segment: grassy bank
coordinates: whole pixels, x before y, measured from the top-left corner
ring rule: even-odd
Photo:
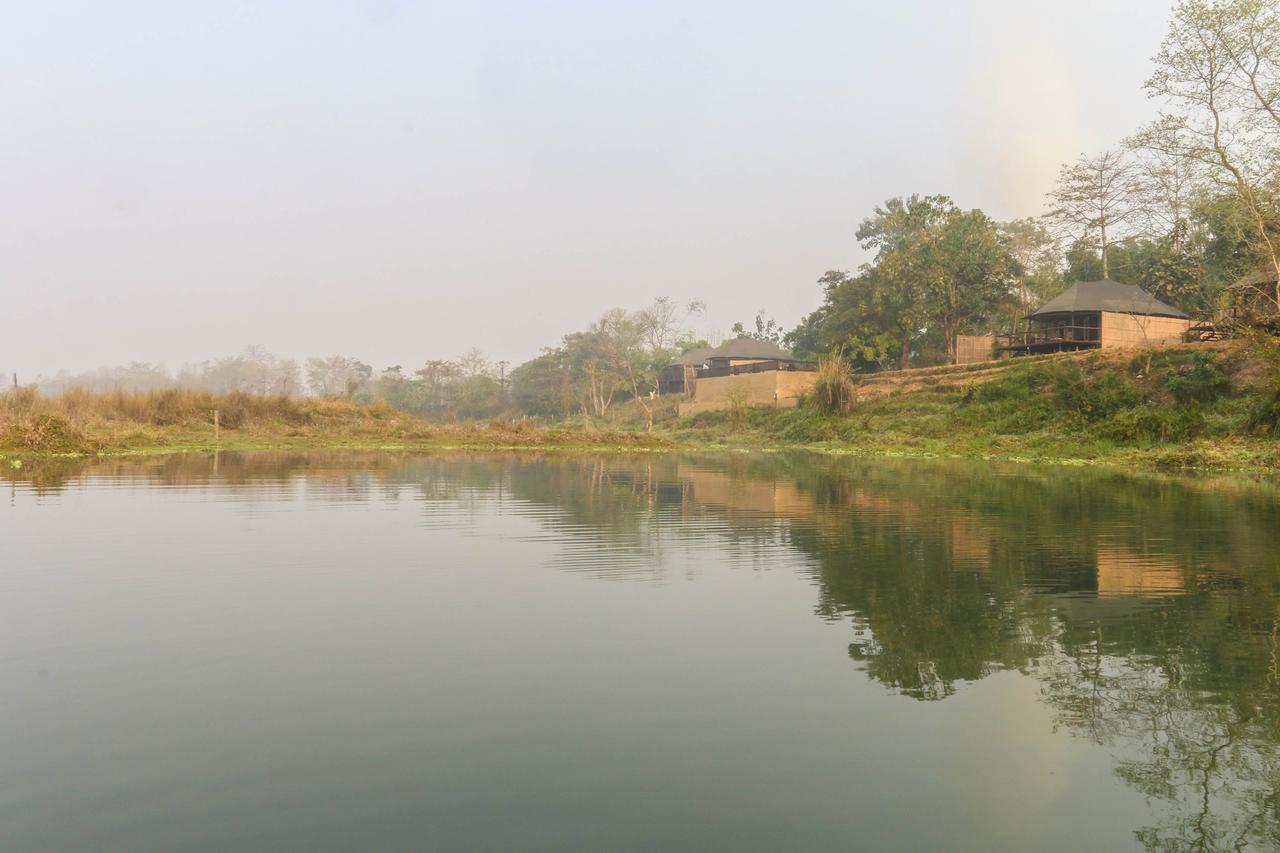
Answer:
[[[1280,470],[1280,445],[1275,438],[1280,420],[1280,402],[1270,350],[1232,343],[1214,346],[1181,346],[1141,352],[1098,352],[917,372],[893,377],[897,387],[864,377],[863,393],[847,415],[823,414],[813,408],[706,413],[667,424],[665,432],[677,441],[754,447],[800,445],[836,451],[875,454],[932,455],[1111,463],[1137,467]]]
[[[361,405],[347,402],[232,393],[220,395],[190,390],[125,393],[92,393],[74,390],[56,397],[43,397],[28,388],[0,395],[0,454],[12,457],[98,455],[219,449],[398,448],[556,448],[648,450],[669,448],[669,439],[630,431],[542,428],[521,421],[436,425],[381,404]]]
[[[1181,346],[1140,352],[1098,352],[858,377],[857,397],[847,412],[825,414],[810,404],[790,410],[742,409],[678,418],[674,398],[660,400],[658,429],[646,434],[638,407],[617,406],[614,424],[606,429],[579,422],[557,428],[516,421],[447,425],[433,424],[380,404],[364,406],[346,402],[189,391],[95,394],[77,391],[46,399],[26,389],[0,395],[0,457],[95,455],[217,449],[334,449],[533,448],[631,451],[688,448],[766,449],[800,447],[837,453],[950,456],[1116,464],[1126,467],[1280,471],[1280,342],[1272,340],[1248,345]]]

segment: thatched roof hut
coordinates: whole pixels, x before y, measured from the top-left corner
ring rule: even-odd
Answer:
[[[1050,319],[1057,315],[1082,313],[1105,312],[1186,319],[1188,315],[1178,309],[1159,300],[1141,288],[1109,280],[1095,281],[1079,281],[1062,293],[1047,302],[1028,316],[1032,320]]]

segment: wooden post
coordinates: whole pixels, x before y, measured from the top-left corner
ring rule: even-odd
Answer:
[[[215,443],[220,442],[220,412],[216,408],[213,412],[213,423],[215,431]]]

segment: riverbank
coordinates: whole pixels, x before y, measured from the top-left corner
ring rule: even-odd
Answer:
[[[171,390],[154,392],[92,394],[77,391],[49,399],[29,392],[5,395],[0,412],[0,458],[20,459],[37,457],[114,456],[222,450],[408,449],[539,449],[644,451],[673,449],[670,438],[628,430],[552,428],[519,421],[435,425],[382,404],[362,405],[348,402],[240,394],[216,395],[198,391]]]
[[[670,423],[664,432],[678,442],[743,447],[789,445],[840,453],[978,458],[1084,464],[1104,464],[1133,468],[1280,471],[1280,392],[1272,365],[1273,349],[1235,344],[1183,345],[1144,351],[1099,351],[862,377],[858,401],[848,415],[824,415],[810,408],[710,412]]]
[[[178,390],[130,394],[70,393],[53,399],[19,391],[0,398],[0,458],[132,455],[215,450],[324,450],[554,449],[570,451],[775,450],[798,448],[836,454],[973,458],[1070,464],[1100,464],[1135,469],[1280,471],[1280,393],[1266,354],[1237,343],[1132,352],[1097,352],[862,377],[858,401],[849,414],[825,415],[809,407],[781,410],[743,408],[680,418],[664,400],[664,413],[651,434],[624,405],[608,429],[581,423],[554,428],[516,420],[444,425],[430,423],[384,405]]]

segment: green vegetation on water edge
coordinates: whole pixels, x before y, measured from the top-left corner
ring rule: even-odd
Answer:
[[[218,449],[528,449],[655,451],[689,448],[767,449],[802,447],[830,452],[876,455],[929,455],[1115,464],[1132,467],[1280,470],[1280,395],[1268,353],[1235,345],[1126,352],[1097,352],[916,375],[898,391],[859,399],[847,414],[825,414],[810,405],[781,410],[744,408],[678,418],[669,402],[654,432],[645,432],[638,417],[603,429],[584,424],[555,428],[524,421],[434,425],[385,406],[233,395],[212,396],[181,392],[37,399],[0,427],[0,457],[152,453]],[[209,413],[220,411],[216,429]]]
[[[858,402],[848,415],[825,415],[808,406],[782,410],[742,410],[698,414],[673,424],[666,433],[678,441],[739,447],[798,446],[857,453],[955,456],[1109,463],[1138,467],[1166,467],[1280,469],[1280,445],[1275,439],[1280,416],[1279,396],[1265,361],[1235,345],[1218,348],[1178,347],[1134,353],[1104,353],[1012,362],[996,371],[994,378],[979,377],[976,371],[958,371],[920,379],[916,388]]]

